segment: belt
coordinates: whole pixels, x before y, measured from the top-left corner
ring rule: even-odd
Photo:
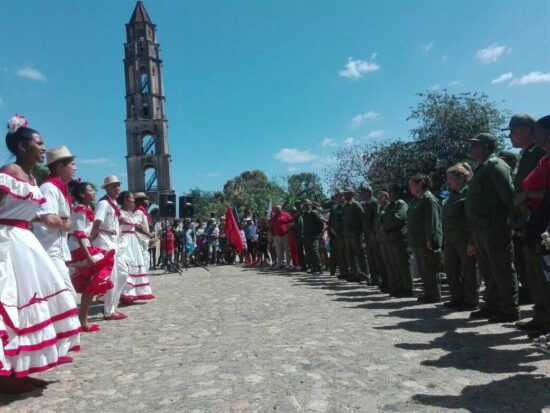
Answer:
[[[29,228],[30,222],[25,220],[13,219],[0,219],[0,225],[3,225],[15,227],[22,229],[29,230]]]
[[[135,231],[122,231],[123,234],[135,234]]]

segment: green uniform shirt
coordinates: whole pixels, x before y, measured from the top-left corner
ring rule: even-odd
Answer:
[[[338,203],[335,203],[332,207],[329,216],[329,228],[332,229],[339,234],[343,233],[342,218],[343,206]]]
[[[360,203],[353,199],[345,204],[344,203],[343,212],[343,231],[345,237],[349,237],[358,236],[362,234],[363,230],[363,209]]]
[[[302,212],[300,211],[296,211],[296,212],[292,214],[293,222],[294,225],[292,229],[294,235],[298,238],[300,238],[304,236],[303,227],[303,219]]]
[[[441,215],[441,209],[437,199],[430,191],[426,191],[418,198],[414,199],[411,203],[407,212],[407,224],[409,241],[412,246],[426,246],[429,240],[432,244],[432,248],[436,250],[441,248],[442,238]]]
[[[323,221],[321,217],[317,211],[311,210],[312,211],[302,213],[303,225],[303,232],[304,238],[310,239],[319,237],[323,231],[324,225]]]
[[[375,232],[376,221],[378,220],[379,207],[378,203],[375,199],[371,197],[371,199],[363,204],[364,216],[363,225],[364,223],[364,232],[367,237]]]
[[[444,237],[450,237],[458,233],[467,233],[467,224],[465,210],[465,201],[468,191],[468,184],[465,184],[463,188],[459,192],[451,191],[442,208],[442,225]]]
[[[479,229],[492,229],[505,227],[507,223],[513,203],[514,192],[510,173],[510,169],[504,161],[491,154],[488,158],[475,169],[474,175],[469,185],[469,188],[465,203],[466,216],[469,227],[472,231]]]
[[[384,230],[385,240],[391,242],[406,238],[407,232],[407,214],[408,208],[407,204],[404,200],[400,199],[394,202],[390,202],[384,209],[380,217],[380,221]]]

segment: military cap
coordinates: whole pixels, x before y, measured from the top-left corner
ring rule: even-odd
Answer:
[[[506,163],[515,165],[517,161],[517,156],[514,152],[506,150],[502,150],[498,153],[498,157],[504,160]]]
[[[344,193],[344,189],[340,187],[335,190],[335,195],[339,195],[343,193]]]
[[[351,187],[346,187],[341,191],[344,193],[355,193],[355,190]]]
[[[523,113],[519,113],[512,116],[509,122],[509,126],[507,128],[501,129],[502,131],[509,130],[514,127],[525,127],[534,128],[535,124],[535,120],[531,115]]]
[[[306,199],[302,201],[302,204],[305,205],[310,205],[312,204],[311,200],[307,199]]]
[[[365,183],[364,183],[359,187],[359,191],[362,192],[368,192],[372,193],[373,191],[371,186]]]
[[[294,205],[299,204],[305,203],[301,200],[299,198],[298,200],[297,198],[294,202]]]
[[[477,142],[488,143],[492,143],[496,142],[496,137],[493,135],[489,133],[481,133],[472,138],[468,139],[469,142]]]

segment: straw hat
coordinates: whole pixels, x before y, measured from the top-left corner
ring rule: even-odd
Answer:
[[[148,197],[146,193],[142,192],[138,192],[134,194],[134,199],[141,199],[143,198],[148,199]]]
[[[112,175],[113,176],[107,176],[104,180],[104,182],[102,186],[100,187],[104,189],[105,187],[109,185],[118,183],[119,184],[121,183],[116,176]]]
[[[70,152],[67,147],[63,146],[60,146],[47,151],[46,155],[47,157],[47,161],[46,165],[50,165],[55,162],[65,159],[72,158],[76,158]]]

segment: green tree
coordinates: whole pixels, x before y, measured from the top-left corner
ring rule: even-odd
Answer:
[[[321,205],[326,201],[322,186],[321,179],[316,173],[306,172],[301,172],[303,173],[294,174],[287,177],[288,193],[287,199],[284,205],[293,205],[294,201],[298,199],[308,199]]]

